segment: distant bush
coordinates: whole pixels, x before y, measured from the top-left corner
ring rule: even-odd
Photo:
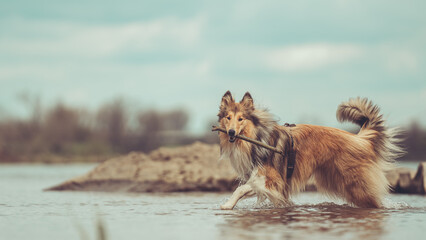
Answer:
[[[42,109],[39,98],[31,98],[24,95],[23,102],[27,104],[31,113],[27,119],[11,118],[0,118],[0,162],[42,161],[47,162],[80,161],[102,161],[108,157],[133,151],[139,151],[148,152],[161,146],[176,146],[191,143],[195,141],[200,141],[208,143],[218,143],[217,134],[212,133],[206,127],[206,132],[199,136],[190,135],[186,128],[189,120],[189,114],[184,109],[175,109],[168,111],[161,111],[154,109],[133,109],[124,99],[115,99],[102,105],[99,109],[92,111],[69,106],[60,102],[47,109]],[[426,132],[418,123],[414,122],[405,128],[404,140],[402,144],[408,152],[403,159],[417,160],[426,159]],[[214,120],[209,124],[205,124],[209,127],[214,124]]]
[[[407,152],[407,153],[404,157],[404,159],[415,160],[425,160],[426,158],[426,132],[424,128],[423,130],[417,122],[412,122],[410,126],[409,127],[405,129],[405,133],[403,135],[404,140],[402,144]]]
[[[201,136],[190,135],[186,129],[189,118],[188,113],[182,109],[176,109],[168,111],[131,109],[124,99],[116,99],[106,103],[93,112],[69,106],[63,103],[58,103],[48,109],[41,109],[39,102],[31,103],[27,97],[25,102],[32,107],[32,116],[27,119],[9,118],[10,119],[0,118],[0,162],[39,161],[51,161],[47,158],[61,159],[66,158],[72,158],[80,161],[86,157],[97,156],[90,159],[100,159],[110,156],[135,151],[147,152],[164,145],[175,146],[190,143],[196,141],[212,142],[210,134]]]

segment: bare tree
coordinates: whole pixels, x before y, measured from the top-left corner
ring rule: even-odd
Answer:
[[[77,110],[68,107],[61,103],[59,103],[51,109],[47,114],[44,125],[43,130],[44,139],[51,145],[51,150],[58,153],[62,152],[65,144],[76,140],[76,134],[79,128],[79,116]]]
[[[127,123],[127,115],[128,113],[124,101],[121,99],[116,99],[111,102],[107,103],[100,108],[97,115],[97,119],[98,127],[100,131],[102,136],[113,146],[120,148],[126,133]]]

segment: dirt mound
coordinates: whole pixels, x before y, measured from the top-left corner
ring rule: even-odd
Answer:
[[[59,185],[48,189],[49,190],[104,191],[143,192],[165,192],[188,191],[231,191],[235,189],[238,184],[236,177],[228,161],[218,161],[219,157],[219,145],[210,145],[197,142],[188,146],[172,148],[160,148],[148,154],[133,152],[127,155],[107,160],[85,175],[69,180]]]
[[[232,191],[237,187],[238,183],[236,176],[228,161],[219,161],[219,145],[210,145],[197,142],[187,146],[172,148],[160,148],[148,154],[133,152],[127,155],[111,159],[102,163],[85,175],[69,180],[57,186],[47,189],[48,190],[107,191],[136,192],[168,192],[191,191]],[[417,171],[404,168],[398,168],[386,174],[394,193],[409,193],[426,194],[426,162],[420,164]],[[309,181],[306,187],[307,192],[316,190],[314,181]]]

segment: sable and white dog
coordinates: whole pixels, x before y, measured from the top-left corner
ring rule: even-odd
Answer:
[[[301,124],[291,127],[279,125],[265,109],[255,109],[251,95],[247,92],[240,102],[236,102],[228,90],[222,99],[218,116],[221,128],[226,129],[227,133],[219,133],[222,159],[228,159],[236,172],[242,184],[235,191],[221,209],[232,209],[241,198],[257,195],[259,202],[267,198],[276,206],[284,206],[290,204],[290,196],[302,190],[309,179],[314,177],[318,189],[332,196],[344,198],[347,202],[360,207],[378,208],[382,206],[382,199],[389,189],[389,184],[385,176],[385,171],[391,169],[395,158],[401,155],[403,151],[397,145],[396,131],[385,127],[383,118],[379,112],[379,108],[364,98],[355,98],[341,104],[337,111],[337,120],[342,121],[350,121],[362,127],[357,135],[341,130],[329,127]],[[234,137],[237,135],[244,135],[277,148],[287,154],[290,148],[295,152],[295,168],[291,177],[287,179],[288,154],[282,155]]]

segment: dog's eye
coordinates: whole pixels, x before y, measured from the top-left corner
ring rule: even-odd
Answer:
[[[232,117],[227,117],[228,120],[232,119],[230,118]]]
[[[239,118],[238,121],[242,121],[243,119],[244,118]]]

